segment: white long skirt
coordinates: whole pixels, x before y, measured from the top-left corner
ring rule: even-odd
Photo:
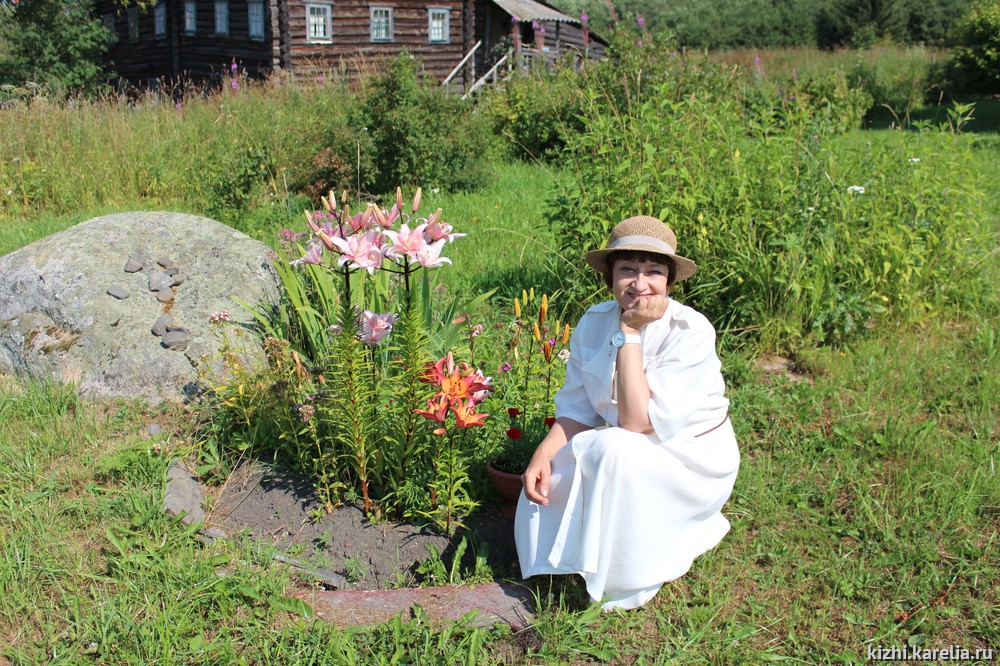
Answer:
[[[689,570],[695,557],[716,546],[731,526],[720,510],[732,492],[739,464],[739,452],[731,425],[728,420],[715,430],[699,437],[680,435],[662,444],[649,437],[617,428],[584,431],[575,437],[554,456],[547,507],[530,502],[522,491],[515,519],[515,538],[523,578],[544,574],[581,574],[592,601],[603,602],[603,609],[639,607],[655,596],[662,584],[679,577]]]

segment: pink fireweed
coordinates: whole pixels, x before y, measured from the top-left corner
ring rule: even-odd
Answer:
[[[363,234],[356,234],[347,239],[333,237],[329,239],[341,253],[338,262],[338,268],[349,262],[349,268],[356,269],[365,269],[371,274],[381,266],[384,255],[379,239],[373,231],[369,231]]]
[[[379,314],[366,310],[359,317],[360,330],[359,339],[363,342],[373,346],[377,346],[383,338],[391,332],[393,324],[399,320],[398,316],[391,313]]]
[[[300,259],[291,261],[290,264],[296,266],[304,264],[321,264],[323,260],[322,251],[323,246],[319,243],[310,243],[304,256]]]

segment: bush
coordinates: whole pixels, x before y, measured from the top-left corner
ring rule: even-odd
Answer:
[[[405,52],[388,64],[384,71],[366,82],[358,106],[350,115],[350,123],[362,138],[359,151],[371,155],[371,172],[362,172],[362,179],[369,180],[375,193],[384,194],[400,184],[442,188],[453,191],[474,189],[481,184],[484,174],[481,157],[487,147],[487,131],[480,118],[472,113],[472,105],[452,96],[439,86],[419,79],[416,60]]]
[[[570,66],[560,67],[554,74],[537,68],[533,69],[524,77],[518,76],[486,93],[482,109],[505,153],[515,158],[527,160],[536,159],[555,160],[565,146],[567,136],[582,130],[579,118],[583,99],[577,74]]]
[[[972,7],[959,24],[958,29],[960,46],[956,49],[953,61],[956,86],[960,91],[968,93],[991,94],[1000,92],[1000,0],[981,0]]]
[[[570,139],[568,149],[575,163],[573,181],[553,199],[550,214],[566,256],[578,257],[582,249],[602,246],[612,225],[633,214],[657,215],[677,231],[681,253],[696,260],[702,269],[676,292],[708,315],[721,329],[744,334],[771,347],[791,347],[807,342],[835,342],[859,335],[876,317],[891,316],[910,321],[966,296],[957,276],[976,277],[973,249],[987,245],[975,209],[977,200],[963,138],[946,131],[927,137],[933,152],[913,156],[904,132],[864,143],[840,134],[845,128],[834,104],[845,103],[856,116],[867,106],[841,82],[824,87],[817,82],[800,85],[812,95],[796,94],[745,113],[738,80],[711,64],[688,61],[642,77],[633,72],[622,73],[618,80],[654,82],[646,86],[626,85],[624,99],[593,91],[583,117],[586,131]],[[567,279],[566,289],[583,304],[604,290],[593,275]],[[933,171],[922,166],[922,159],[936,162]]]

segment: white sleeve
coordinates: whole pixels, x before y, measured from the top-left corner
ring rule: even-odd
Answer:
[[[646,371],[646,378],[650,393],[648,416],[659,441],[665,441],[677,435],[685,426],[691,417],[706,401],[710,393],[717,387],[721,374],[721,364],[715,352],[715,331],[706,321],[707,325],[681,331],[677,343],[673,344],[659,356],[652,360]]]
[[[566,417],[585,425],[596,427],[603,424],[604,420],[593,407],[585,389],[582,369],[584,361],[581,342],[579,333],[582,327],[578,327],[571,335],[570,346],[570,356],[567,363],[565,383],[555,396],[556,417]]]

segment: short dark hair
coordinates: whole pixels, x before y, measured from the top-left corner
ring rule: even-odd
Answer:
[[[668,255],[650,252],[642,250],[620,250],[608,254],[606,258],[607,269],[604,273],[605,283],[609,290],[613,290],[613,273],[614,265],[618,260],[643,262],[647,261],[664,264],[668,267],[668,287],[672,287],[676,280],[676,264]]]

